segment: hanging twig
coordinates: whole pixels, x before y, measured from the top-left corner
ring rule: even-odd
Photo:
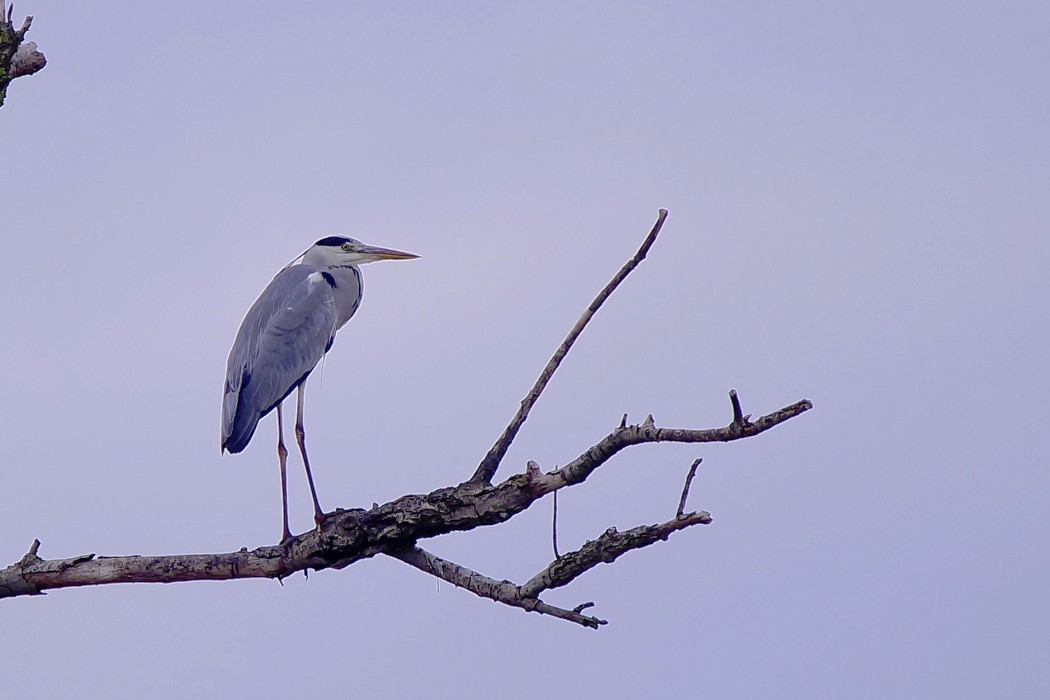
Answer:
[[[558,547],[557,522],[558,512],[558,492],[556,489],[553,493],[552,533],[552,542],[555,559],[560,558]]]

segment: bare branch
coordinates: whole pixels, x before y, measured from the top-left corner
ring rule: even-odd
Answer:
[[[486,598],[508,605],[564,619],[595,629],[608,622],[595,617],[582,615],[580,611],[594,604],[586,602],[572,611],[550,605],[533,596],[523,595],[521,588],[508,581],[498,581],[432,554],[416,546],[412,546],[403,549],[391,551],[389,555],[434,576]]]
[[[702,463],[702,458],[697,458],[692,464],[687,475],[676,513],[676,517],[682,518],[683,516],[692,480],[695,476],[698,466]]]
[[[643,424],[616,428],[598,443],[561,468],[544,476],[548,478],[561,479],[570,484],[580,483],[598,467],[624,448],[637,444],[653,442],[705,443],[712,442],[727,442],[757,435],[813,408],[811,401],[802,400],[791,405],[761,417],[755,422],[746,421],[742,424],[735,421],[724,428],[700,430],[655,427],[650,415]]]
[[[86,554],[64,559],[45,560],[36,555],[40,541],[34,541],[34,547],[18,562],[0,571],[0,598],[43,593],[46,589],[113,583],[148,582],[167,582],[197,580],[216,580],[238,578],[279,577],[288,573],[281,568],[278,548],[263,548],[250,552],[246,549],[229,554],[153,556],[100,557],[93,554]]]
[[[696,524],[710,524],[713,518],[705,511],[684,515],[660,524],[638,526],[622,533],[611,527],[597,539],[587,542],[578,550],[564,555],[556,560],[521,587],[522,596],[531,597],[537,596],[543,591],[567,585],[577,577],[601,563],[610,563],[628,551],[648,546],[667,537],[674,532]]]
[[[367,510],[338,510],[328,516],[321,528],[292,538],[286,544],[220,554],[104,557],[88,554],[65,559],[43,560],[37,554],[38,542],[16,563],[0,571],[0,598],[41,593],[48,589],[125,582],[166,582],[247,578],[282,578],[297,571],[343,568],[365,558],[406,548],[418,540],[505,522],[550,492],[581,483],[615,453],[633,444],[664,441],[691,442],[729,441],[756,435],[811,408],[810,401],[801,401],[742,426],[735,423],[720,429],[692,430],[656,427],[648,417],[644,425],[619,427],[575,460],[547,474],[532,462],[524,474],[513,475],[498,485],[470,481],[422,495],[408,495]],[[548,568],[552,571],[549,587],[576,567],[585,570],[598,562],[589,555],[566,554]],[[605,533],[600,561],[610,561],[636,541],[638,527],[626,533]],[[658,537],[693,523],[692,518],[710,517],[700,512],[659,526]]]
[[[522,401],[519,409],[502,434],[486,455],[472,477],[475,481],[491,482],[502,460],[514,439],[518,431],[554,373],[590,320],[606,300],[626,277],[645,258],[661,229],[668,213],[666,209],[659,209],[657,220],[635,255],[628,261],[594,299],[571,330],[544,368],[534,385]]]
[[[601,563],[610,563],[626,552],[648,546],[658,541],[666,540],[671,533],[696,524],[710,524],[713,520],[708,512],[684,514],[664,523],[640,526],[622,533],[611,527],[597,539],[587,542],[579,549],[561,556],[521,587],[509,581],[498,581],[463,566],[438,557],[416,546],[393,550],[387,554],[434,576],[486,598],[530,611],[551,615],[597,629],[607,621],[579,614],[581,610],[591,607],[594,603],[584,603],[571,611],[549,605],[537,598],[543,591],[564,586]]]
[[[478,595],[509,605],[596,628],[607,622],[581,613],[594,604],[586,602],[570,610],[553,606],[539,599],[541,592],[566,585],[599,564],[613,562],[624,553],[651,545],[684,528],[713,521],[706,511],[685,513],[689,490],[701,460],[694,460],[685,481],[674,519],[663,523],[643,525],[621,532],[613,528],[564,556],[558,552],[557,491],[581,483],[623,448],[650,442],[725,442],[755,436],[813,408],[805,399],[752,421],[743,411],[735,389],[729,392],[733,416],[728,426],[711,429],[659,428],[650,413],[639,425],[627,425],[627,414],[609,434],[563,467],[544,473],[536,462],[529,460],[524,473],[513,475],[497,485],[490,483],[515,435],[567,352],[606,299],[646,255],[657,236],[668,213],[663,210],[638,252],[597,296],[552,357],[515,416],[468,482],[419,495],[407,495],[371,509],[338,510],[321,520],[318,529],[285,540],[279,545],[219,554],[111,557],[88,554],[48,561],[40,557],[38,539],[18,561],[0,571],[0,598],[42,594],[50,589],[112,583],[271,578],[279,580],[297,571],[345,568],[362,559],[385,554]],[[552,533],[555,560],[521,586],[491,578],[427,552],[417,545],[420,540],[505,522],[553,491],[554,497]]]
[[[13,79],[37,72],[46,65],[46,58],[38,51],[35,42],[22,43],[33,21],[32,16],[27,16],[19,29],[15,29],[12,19],[13,5],[7,8],[5,0],[0,0],[0,108],[4,103],[7,87]]]

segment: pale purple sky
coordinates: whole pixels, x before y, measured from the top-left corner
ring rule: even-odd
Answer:
[[[11,698],[361,697],[1037,698],[1050,696],[1050,561],[1047,415],[1050,186],[1050,8],[1039,2],[735,3],[139,3],[20,0],[15,13],[37,15],[31,34],[50,61],[43,73],[13,82],[0,115],[4,170],[2,311],[3,437],[0,441],[0,567],[19,559],[36,537],[45,555],[217,552],[274,543],[281,524],[272,416],[244,454],[219,458],[219,406],[226,354],[244,312],[276,271],[315,239],[336,233],[421,254],[420,261],[366,266],[366,300],[307,389],[307,427],[323,506],[358,507],[459,482],[471,473],[552,351],[596,291],[632,253],[663,206],[671,212],[660,241],[578,343],[504,462],[504,478],[532,458],[548,469],[572,459],[628,414],[674,427],[716,427],[730,420],[730,387],[756,415],[808,397],[816,410],[760,437],[724,446],[639,446],[560,499],[563,550],[603,532],[671,518],[689,462],[705,457],[690,500],[716,520],[595,570],[548,599],[566,607],[591,599],[610,624],[597,632],[483,601],[384,557],[305,579],[83,588],[0,602],[0,680]],[[548,503],[507,524],[427,542],[428,549],[500,579],[524,580],[550,562]],[[312,525],[301,466],[292,461],[293,530]]]

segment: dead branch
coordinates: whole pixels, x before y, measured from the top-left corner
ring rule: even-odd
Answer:
[[[702,458],[697,458],[692,464],[688,472],[680,498],[679,504],[676,513],[679,518],[683,516],[687,501],[690,487],[696,473],[698,467],[702,462]]]
[[[529,508],[544,496],[581,483],[616,454],[633,445],[660,442],[702,443],[731,441],[756,436],[812,408],[805,399],[753,420],[742,411],[736,391],[730,391],[732,419],[724,428],[692,429],[658,427],[650,414],[641,424],[628,425],[626,415],[610,433],[561,468],[546,472],[530,460],[524,473],[516,474],[495,485],[490,482],[509,444],[560,362],[589,319],[618,284],[644,258],[668,213],[664,209],[638,252],[594,300],[544,370],[509,426],[468,481],[420,495],[407,495],[371,509],[336,510],[318,528],[290,539],[280,545],[215,554],[110,557],[91,554],[47,561],[39,556],[39,541],[17,562],[0,571],[0,598],[41,594],[51,589],[101,584],[261,578],[281,579],[298,571],[340,569],[382,553],[474,593],[513,606],[596,628],[606,622],[580,612],[593,604],[587,602],[569,611],[539,600],[542,592],[566,585],[600,563],[614,561],[625,552],[649,546],[690,525],[711,523],[711,515],[705,511],[684,513],[688,491],[700,460],[694,462],[685,483],[674,519],[653,525],[642,525],[622,532],[612,528],[576,550],[559,556],[523,585],[499,581],[429,553],[418,546],[419,541],[454,532],[502,523]]]
[[[564,467],[545,473],[533,462],[523,474],[516,474],[497,485],[469,481],[421,495],[408,495],[370,509],[336,510],[319,528],[294,537],[283,546],[267,546],[219,554],[108,557],[86,554],[65,559],[45,560],[38,556],[39,541],[18,562],[0,571],[0,598],[41,593],[49,589],[113,583],[148,582],[161,583],[250,578],[282,578],[299,571],[341,568],[377,554],[401,552],[421,539],[502,523],[527,509],[540,498],[559,489],[582,483],[614,454],[627,446],[651,442],[724,442],[754,436],[804,412],[812,406],[805,400],[759,418],[745,430],[734,422],[723,428],[700,430],[658,428],[648,419],[644,424],[619,427]],[[587,561],[610,561],[624,551],[622,539],[638,529],[599,539]],[[711,518],[702,511],[655,527],[657,536],[638,546],[645,546],[677,529],[674,524],[695,524],[693,518]],[[548,568],[570,565],[559,563],[575,555],[565,553]]]
[[[582,615],[580,611],[589,605],[584,604],[572,610],[565,609],[550,605],[533,596],[523,595],[521,588],[508,581],[498,581],[436,556],[416,546],[400,550],[388,553],[393,557],[405,562],[429,574],[465,589],[479,596],[529,611],[550,615],[596,629],[607,622],[598,618]]]
[[[581,316],[544,368],[534,385],[522,401],[519,409],[502,434],[483,459],[472,478],[476,480],[490,482],[521,426],[558,367],[590,320],[606,300],[620,284],[644,259],[658,236],[668,213],[666,209],[659,209],[657,220],[637,252],[617,273],[595,298]]]
[[[27,16],[19,29],[15,29],[13,21],[13,4],[7,7],[6,0],[0,0],[0,108],[4,103],[7,88],[10,82],[16,78],[36,73],[46,65],[46,57],[38,50],[35,42],[23,42],[33,20],[33,16]]]
[[[579,613],[583,609],[594,605],[587,602],[570,611],[543,603],[537,596],[544,591],[567,585],[576,578],[601,563],[610,563],[628,551],[645,547],[668,538],[670,534],[695,524],[710,524],[712,520],[709,513],[702,511],[697,513],[679,514],[673,520],[654,525],[643,525],[624,532],[611,528],[595,540],[586,542],[579,550],[559,556],[549,565],[523,585],[518,586],[508,581],[497,581],[462,566],[440,558],[416,546],[388,552],[388,555],[403,561],[423,571],[483,597],[526,610],[554,616],[596,629],[608,621]]]
[[[757,435],[812,408],[812,403],[807,400],[802,400],[751,422],[745,416],[739,423],[735,418],[727,427],[701,430],[656,427],[651,414],[641,425],[620,425],[599,442],[560,469],[550,475],[571,484],[579,483],[618,452],[633,445],[651,442],[669,442],[692,443],[727,442]]]
[[[628,551],[642,548],[666,539],[674,532],[696,524],[710,524],[713,520],[706,510],[675,517],[669,521],[653,525],[642,525],[620,533],[616,528],[609,528],[599,538],[587,542],[579,549],[561,556],[521,587],[522,596],[533,597],[546,590],[564,586],[582,574],[601,563],[610,563]]]

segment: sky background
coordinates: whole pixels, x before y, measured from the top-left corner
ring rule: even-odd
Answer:
[[[610,624],[597,632],[478,599],[386,557],[290,580],[106,586],[0,601],[0,676],[7,698],[382,697],[1038,698],[1050,696],[1050,635],[1047,436],[1050,183],[1050,11],[1044,2],[721,3],[257,2],[193,4],[20,0],[15,13],[37,16],[30,34],[50,61],[44,72],[12,83],[0,119],[4,181],[0,441],[0,567],[16,561],[38,537],[43,557],[220,552],[275,543],[281,526],[274,418],[268,417],[243,455],[219,457],[219,411],[226,356],[243,314],[274,273],[316,239],[337,233],[422,255],[420,261],[368,265],[365,301],[307,387],[307,429],[322,506],[361,507],[463,481],[503,428],[544,363],[595,293],[633,252],[663,206],[671,212],[655,249],[592,322],[529,419],[499,473],[506,478],[532,458],[548,469],[571,460],[628,415],[670,427],[715,428],[730,421],[730,387],[756,416],[808,397],[816,409],[752,440],[712,446],[648,445],[630,449],[559,500],[562,551],[615,528],[670,519],[691,460],[705,458],[689,500],[715,517],[546,596],[556,606],[591,601]],[[550,562],[549,500],[503,525],[424,542],[427,549],[496,578],[523,582]],[[313,525],[302,466],[290,462],[293,531]]]

